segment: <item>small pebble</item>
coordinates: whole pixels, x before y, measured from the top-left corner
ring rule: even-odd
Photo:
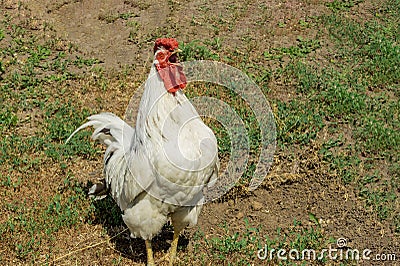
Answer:
[[[256,211],[260,211],[263,207],[263,204],[259,202],[255,201],[254,200],[251,204],[252,209]]]

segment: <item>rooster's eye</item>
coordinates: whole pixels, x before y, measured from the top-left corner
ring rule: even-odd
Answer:
[[[160,52],[157,56],[157,59],[160,60],[164,60],[165,59],[165,55],[161,53]]]
[[[156,55],[156,59],[160,62],[165,62],[167,59],[167,54],[162,52],[160,52]]]

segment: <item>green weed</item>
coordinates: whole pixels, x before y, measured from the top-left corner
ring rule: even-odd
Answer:
[[[332,36],[343,48],[340,50],[348,56],[342,56],[347,58],[354,66],[356,75],[370,83],[370,86],[384,86],[387,84],[397,83],[400,78],[399,74],[400,56],[400,47],[397,41],[399,32],[397,27],[394,26],[392,20],[384,23],[375,21],[368,21],[364,24],[360,24],[338,15],[323,17],[324,22],[328,26]],[[394,5],[391,10],[397,10]],[[399,13],[398,9],[395,13]]]
[[[384,220],[390,217],[394,210],[393,209],[393,203],[397,198],[397,194],[393,191],[377,191],[371,190],[365,187],[364,187],[360,189],[360,195],[366,199],[366,205],[368,206],[372,206],[376,212],[378,217],[383,220]]]
[[[0,112],[0,132],[2,132],[6,129],[15,126],[18,122],[18,118],[15,113],[11,112],[13,111],[9,109],[5,109],[1,111]]]
[[[290,57],[291,58],[299,58],[307,56],[307,55],[321,47],[321,43],[319,40],[305,39],[301,37],[298,37],[296,46],[284,47],[280,48],[276,48],[271,51],[268,51],[264,52],[264,57],[267,59],[280,59],[284,56],[286,55]]]
[[[326,6],[335,11],[339,11],[348,10],[353,7],[364,1],[362,0],[334,0],[334,1],[326,3]]]
[[[211,51],[208,47],[203,45],[197,40],[194,40],[186,44],[180,44],[180,49],[183,51],[180,53],[180,57],[181,61],[203,60],[219,60],[219,55]]]
[[[259,228],[251,227],[247,219],[244,220],[246,228],[244,232],[230,232],[229,226],[225,224],[221,227],[224,229],[224,235],[220,237],[214,237],[210,239],[205,239],[213,258],[218,261],[227,261],[229,260],[228,265],[234,265],[248,265],[250,261],[257,260],[256,253],[261,245],[261,237],[259,233]]]
[[[50,201],[46,207],[42,206],[46,202],[36,202],[33,208],[26,209],[23,203],[8,206],[12,213],[6,222],[0,225],[3,240],[6,239],[10,242],[9,244],[15,246],[17,257],[23,260],[28,259],[32,254],[35,258],[38,249],[42,241],[48,241],[52,236],[52,234],[65,227],[71,227],[82,222],[90,215],[91,209],[84,206],[84,202],[82,199],[86,197],[80,184],[75,183],[70,185],[64,194],[57,194]]]
[[[311,106],[301,101],[294,100],[288,103],[284,102],[278,102],[277,107],[277,121],[278,133],[277,137],[279,145],[304,144],[308,144],[312,140],[316,138],[318,132],[324,127],[323,118],[318,112],[318,111]]]
[[[103,14],[99,15],[98,19],[106,22],[107,23],[112,23],[119,19],[126,20],[127,20],[135,16],[137,16],[132,13],[117,13],[110,12]]]

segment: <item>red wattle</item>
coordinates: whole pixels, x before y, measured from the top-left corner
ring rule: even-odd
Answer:
[[[156,67],[161,78],[167,91],[171,93],[175,93],[177,91],[186,87],[187,82],[185,74],[184,75],[182,66],[170,64],[166,67],[161,67],[160,65],[156,65]]]

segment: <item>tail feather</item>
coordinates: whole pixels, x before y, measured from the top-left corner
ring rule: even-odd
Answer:
[[[101,113],[88,117],[89,121],[77,128],[69,137],[66,142],[67,143],[79,131],[88,127],[93,126],[94,130],[92,137],[93,140],[97,140],[101,143],[107,146],[104,156],[104,163],[105,187],[104,191],[111,189],[114,198],[117,198],[121,193],[124,180],[123,174],[126,172],[121,170],[126,168],[126,161],[124,160],[124,156],[129,150],[134,137],[134,129],[117,116],[111,113]],[[103,192],[100,186],[95,185],[90,189],[89,194],[93,194],[95,196],[104,196],[102,195],[97,195],[98,190]]]
[[[91,197],[95,199],[93,200],[100,200],[106,197],[109,191],[109,190],[105,182],[105,180],[104,179],[102,183],[97,183],[95,184],[90,188],[88,193],[90,198]]]
[[[134,129],[117,116],[111,113],[103,113],[89,116],[88,118],[89,121],[82,125],[73,132],[66,141],[67,144],[73,136],[79,131],[88,127],[93,126],[95,130],[92,135],[92,140],[99,140],[103,144],[110,146],[112,143],[126,147],[128,143],[129,144],[133,137]]]

